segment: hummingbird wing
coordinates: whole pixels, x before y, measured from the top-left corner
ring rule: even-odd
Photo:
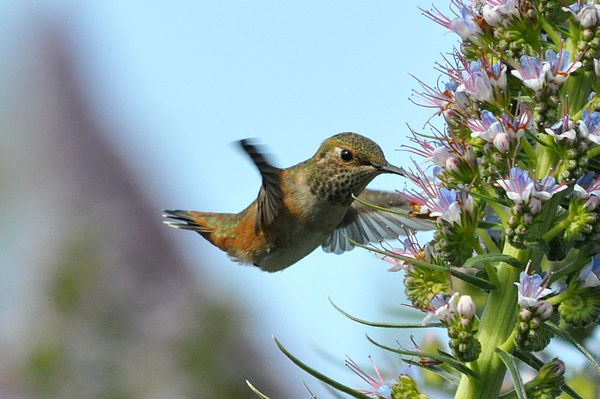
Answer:
[[[271,165],[261,151],[247,139],[244,139],[239,142],[243,149],[250,157],[260,172],[262,179],[262,184],[257,199],[257,209],[254,230],[255,234],[259,233],[261,227],[270,224],[283,207],[283,194],[281,186],[281,169]]]
[[[325,240],[322,245],[323,251],[338,254],[354,249],[354,244],[347,240],[346,237],[361,244],[366,244],[372,242],[378,242],[384,239],[395,239],[400,235],[405,235],[405,229],[420,230],[432,230],[433,222],[429,220],[416,218],[375,209],[354,201],[337,227]],[[400,194],[366,189],[357,197],[370,204],[396,211],[409,212],[409,201]]]

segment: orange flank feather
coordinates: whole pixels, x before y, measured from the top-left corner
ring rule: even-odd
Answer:
[[[256,211],[256,205],[254,201],[250,206],[238,214],[224,213],[216,213],[176,210],[165,210],[165,216],[171,220],[167,223],[172,227],[180,229],[196,231],[211,243],[225,252],[234,259],[242,263],[252,263],[256,256],[265,249],[265,239],[263,234],[254,235],[254,227]]]

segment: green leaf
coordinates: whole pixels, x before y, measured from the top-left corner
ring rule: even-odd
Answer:
[[[429,358],[437,360],[444,363],[460,372],[469,376],[477,378],[478,376],[473,370],[469,368],[461,362],[450,356],[446,354],[418,351],[414,351],[402,349],[392,348],[379,343],[374,340],[367,335],[365,336],[370,342],[379,347],[398,354],[410,356]]]
[[[247,380],[246,379],[246,383],[248,386],[259,398],[264,399],[270,399],[270,398],[262,393],[257,389]]]
[[[504,231],[504,229],[501,223],[497,223],[484,221],[479,221],[477,224],[477,228],[483,229],[486,230],[493,230]]]
[[[467,260],[464,264],[465,267],[471,267],[481,265],[485,263],[496,263],[503,262],[519,269],[524,269],[525,265],[519,260],[513,257],[508,255],[498,254],[481,254],[473,257]]]
[[[486,280],[466,273],[460,272],[454,269],[444,266],[429,263],[409,257],[398,255],[359,243],[346,236],[346,239],[354,245],[376,253],[382,254],[392,258],[398,259],[413,265],[426,268],[448,272],[453,276],[462,280],[480,289],[487,291],[495,289],[495,286]]]
[[[600,365],[593,355],[574,338],[571,334],[564,330],[559,327],[548,319],[545,323],[553,332],[568,341],[576,347],[586,358],[595,369],[600,373]]]
[[[427,328],[444,327],[442,323],[433,323],[423,324],[419,323],[409,324],[383,323],[385,322],[372,322],[357,318],[346,312],[334,303],[330,297],[329,299],[331,305],[338,311],[349,319],[365,325],[377,327],[388,328],[396,328],[400,329],[411,328]]]
[[[360,399],[370,399],[372,398],[336,381],[313,369],[298,359],[285,349],[281,343],[274,337],[273,338],[280,351],[287,357],[295,364],[302,369],[311,375],[334,388],[347,394],[353,397]]]
[[[508,207],[512,206],[510,202],[508,200],[489,195],[474,191],[470,191],[469,194],[474,197],[477,198],[484,200],[486,202],[491,202],[504,206]]]
[[[512,378],[514,385],[514,389],[516,394],[519,399],[527,399],[527,396],[524,385],[519,372],[518,367],[516,363],[515,357],[497,347],[495,351],[499,356],[506,366]]]

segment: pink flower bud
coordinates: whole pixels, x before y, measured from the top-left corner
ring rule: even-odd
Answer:
[[[544,300],[538,302],[537,307],[537,311],[539,315],[542,320],[547,320],[552,314],[553,310],[553,306],[548,302]]]
[[[458,302],[457,309],[459,314],[466,317],[471,318],[474,316],[476,310],[476,306],[472,298],[468,295],[462,295]]]
[[[592,28],[597,24],[598,20],[598,12],[594,6],[587,5],[581,9],[577,15],[577,18],[583,28]]]
[[[540,212],[542,205],[540,200],[534,197],[530,200],[529,204],[530,212],[534,215]]]
[[[450,171],[451,172],[456,172],[458,171],[459,161],[456,157],[451,157],[453,156],[446,158],[445,166],[446,170]]]
[[[496,148],[502,153],[506,153],[510,147],[510,139],[508,134],[503,132],[502,133],[498,133],[494,139],[493,143]]]

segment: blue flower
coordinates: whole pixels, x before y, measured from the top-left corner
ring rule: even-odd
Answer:
[[[544,85],[546,79],[546,75],[551,66],[547,63],[543,63],[538,59],[534,57],[524,55],[520,58],[521,66],[511,72],[513,75],[522,81],[525,86],[535,91],[540,91]]]
[[[578,122],[580,135],[586,138],[596,144],[600,144],[600,112],[593,112],[591,113],[585,108],[582,115],[582,119]]]
[[[520,273],[519,282],[514,284],[518,286],[518,303],[521,308],[529,308],[536,307],[541,298],[553,292],[546,287],[545,274],[541,275],[538,274],[528,275],[526,271]]]
[[[574,140],[576,137],[576,133],[574,124],[568,115],[562,118],[557,122],[550,127],[545,129],[546,133],[552,136],[557,140],[560,141],[565,139],[570,140]]]
[[[534,181],[529,176],[527,172],[522,170],[518,167],[513,167],[510,171],[510,175],[508,179],[500,179],[496,181],[505,191],[507,196],[516,204],[526,203],[530,200],[534,187]]]
[[[483,6],[482,11],[483,17],[490,26],[496,26],[500,24],[506,25],[512,18],[519,16],[518,1],[516,0],[487,0],[485,5]]]
[[[596,287],[600,285],[600,255],[597,255],[592,258],[592,261],[582,268],[577,278],[582,284],[581,285],[582,288],[591,287]]]
[[[481,111],[481,119],[472,119],[467,122],[467,126],[471,131],[471,137],[480,137],[488,142],[492,142],[498,133],[504,132],[504,129],[502,125],[492,112],[485,110]]]
[[[433,11],[428,11],[422,10],[425,16],[433,21],[458,34],[463,41],[468,41],[479,42],[479,35],[483,33],[480,27],[475,22],[476,17],[470,9],[461,4],[463,2],[457,2],[461,8],[460,11],[460,16],[457,16],[452,20],[443,14],[433,5]]]
[[[566,189],[568,185],[564,184],[556,184],[555,178],[551,176],[547,176],[539,182],[536,182],[534,186],[533,196],[543,201],[549,200],[553,195]]]
[[[493,86],[486,72],[481,69],[481,64],[472,63],[466,71],[466,76],[465,76],[462,84],[457,88],[457,92],[464,92],[475,100],[487,102],[492,102],[494,95]]]
[[[570,63],[570,53],[566,50],[562,50],[557,54],[552,49],[546,50],[546,61],[549,65],[549,74],[553,82],[561,84],[567,79],[569,75],[579,68],[583,64],[579,61]]]

